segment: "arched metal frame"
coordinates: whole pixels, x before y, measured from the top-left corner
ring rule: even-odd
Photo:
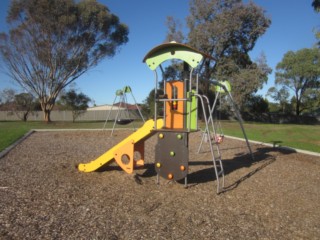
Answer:
[[[208,58],[213,59],[212,57],[189,46],[184,44],[173,42],[165,43],[155,47],[147,53],[143,60],[147,65],[155,74],[155,97],[157,97],[158,84],[159,82],[157,70],[158,66],[163,73],[162,63],[172,59],[176,59],[181,60],[187,63],[191,68],[189,78],[188,80],[184,80],[185,82],[185,93],[189,92],[191,93],[192,89],[193,77],[194,69],[199,66],[204,58]],[[157,107],[159,102],[169,101],[164,99],[165,100],[156,99],[155,104],[155,121],[158,116]],[[191,119],[191,104],[189,104],[189,109],[187,109],[187,119]],[[195,79],[196,83],[196,87],[195,94],[199,93],[198,92],[198,74],[196,74]],[[191,131],[191,120],[188,121],[187,131]],[[187,96],[183,99],[171,99],[169,100],[184,101],[188,101]],[[164,80],[164,85],[166,84],[166,80]],[[189,85],[188,87],[187,81],[189,81]],[[164,105],[164,113],[165,111],[165,103]],[[164,90],[164,94],[166,94],[165,89]]]
[[[112,130],[111,135],[112,137],[115,127],[116,124],[122,125],[126,125],[132,123],[134,131],[136,129],[134,124],[134,120],[129,117],[130,116],[127,104],[128,104],[127,98],[126,94],[131,94],[131,96],[134,101],[136,107],[143,122],[145,122],[145,120],[142,114],[135,98],[132,92],[132,90],[130,86],[126,86],[122,89],[120,89],[116,91],[114,100],[112,106],[106,119],[104,124],[103,129],[104,130],[109,119],[115,103],[117,103],[116,102],[118,98],[120,104],[117,107],[117,111]],[[121,111],[124,111],[125,118],[120,118]],[[125,109],[121,110],[123,103]]]

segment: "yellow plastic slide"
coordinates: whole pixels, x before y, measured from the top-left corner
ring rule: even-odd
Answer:
[[[152,130],[154,129],[155,123],[154,125],[154,120],[149,120],[145,122],[143,126],[119,143],[113,147],[105,153],[99,157],[97,159],[85,164],[79,164],[78,166],[78,170],[81,171],[86,172],[90,172],[94,171],[98,169],[115,158],[115,152],[122,148],[129,143],[130,143],[134,144],[139,142],[140,140],[144,139],[150,135],[152,135]],[[162,128],[163,124],[163,119],[158,119],[156,123],[157,125],[157,129],[158,129]],[[128,151],[130,151],[129,148]]]

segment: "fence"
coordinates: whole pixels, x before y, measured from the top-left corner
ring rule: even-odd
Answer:
[[[76,121],[105,121],[109,115],[109,120],[114,121],[117,115],[118,110],[89,110],[91,111],[86,111],[78,117],[77,117]],[[72,121],[73,119],[72,115],[72,111],[52,111],[50,117],[52,121]],[[0,111],[0,121],[18,121],[22,119],[23,113],[24,112]],[[43,121],[44,117],[42,111],[34,111],[28,114],[28,121]],[[129,114],[119,113],[119,118],[123,117],[133,119],[141,119],[141,118],[137,110],[128,110]]]

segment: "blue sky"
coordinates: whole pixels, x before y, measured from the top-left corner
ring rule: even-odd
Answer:
[[[167,30],[165,24],[166,16],[173,16],[179,19],[184,23],[189,11],[189,0],[139,0],[135,1],[129,0],[98,0],[102,3],[108,6],[111,12],[119,16],[120,20],[128,25],[130,32],[129,37],[129,41],[126,45],[122,46],[119,52],[114,58],[105,60],[76,81],[77,88],[94,100],[97,105],[100,105],[113,102],[116,90],[121,89],[125,86],[131,86],[134,96],[138,102],[142,102],[146,98],[150,91],[154,86],[154,73],[141,61],[147,52],[164,41]],[[265,9],[266,13],[272,20],[272,24],[265,34],[258,41],[254,49],[249,54],[254,61],[263,51],[266,56],[268,65],[273,69],[273,73],[269,77],[268,83],[259,92],[263,97],[270,86],[274,86],[274,73],[275,67],[281,60],[284,54],[290,50],[295,51],[304,48],[310,48],[315,44],[316,40],[312,31],[316,27],[320,27],[320,14],[316,14],[311,6],[312,0],[254,0],[255,3]],[[6,30],[5,18],[9,3],[9,0],[1,0],[0,5],[0,32]],[[15,88],[19,91],[18,86],[11,81],[6,75],[0,72],[0,91],[6,88]],[[128,101],[132,102],[131,96],[128,96]]]

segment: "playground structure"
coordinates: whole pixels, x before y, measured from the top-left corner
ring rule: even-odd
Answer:
[[[132,123],[134,131],[135,129],[134,120],[131,115],[128,108],[127,94],[131,94],[132,99],[134,100],[135,106],[138,111],[140,118],[145,122],[144,118],[142,114],[134,96],[132,92],[132,90],[130,86],[126,86],[122,89],[117,90],[115,95],[116,95],[111,108],[107,117],[104,124],[103,129],[105,129],[107,123],[110,118],[111,113],[114,106],[118,99],[118,107],[111,134],[112,137],[115,127],[116,124],[125,125]]]
[[[207,135],[207,131],[203,131],[202,138],[199,146],[198,153],[200,153],[203,142],[206,141],[210,137],[218,144],[222,143],[224,136],[221,125],[219,119],[215,120],[214,122],[213,115],[214,117],[214,112],[218,110],[217,105],[218,101],[219,101],[221,105],[221,95],[228,100],[229,104],[233,110],[232,111],[237,119],[239,123],[241,129],[249,152],[252,159],[254,161],[254,157],[251,149],[250,144],[245,131],[243,124],[243,120],[241,116],[240,112],[236,104],[233,99],[231,92],[231,86],[229,82],[227,81],[221,81],[221,82],[214,80],[210,80],[210,83],[214,85],[215,87],[215,98],[213,103],[211,107],[208,123],[210,125],[211,123],[213,132],[212,131],[213,136],[209,136]],[[217,130],[221,132],[218,133]]]
[[[224,188],[224,171],[218,143],[212,139],[212,133],[216,134],[216,128],[212,114],[216,105],[216,100],[212,107],[211,107],[207,96],[198,94],[198,75],[194,69],[198,67],[204,58],[210,58],[212,57],[186,45],[174,42],[170,42],[158,46],[149,51],[143,60],[154,73],[155,77],[155,112],[154,119],[146,121],[142,127],[98,158],[86,164],[79,164],[78,168],[80,171],[89,172],[96,170],[114,159],[122,169],[128,173],[132,173],[135,166],[142,166],[144,162],[144,141],[156,133],[158,141],[155,150],[155,169],[157,173],[157,183],[159,183],[159,176],[165,179],[178,181],[184,179],[185,186],[187,186],[187,181],[189,158],[189,134],[193,132],[199,131],[198,122],[198,102],[203,111],[205,126],[202,141],[205,135],[210,148],[211,158],[217,183],[217,194]],[[158,67],[163,73],[162,63],[173,59],[180,60],[189,66],[189,77],[185,79],[173,80],[171,81],[163,80],[163,94],[158,94],[158,85],[159,81],[157,71]],[[162,104],[164,114],[160,117],[157,111],[158,104]],[[227,90],[225,86],[217,81],[212,83]],[[139,159],[135,159],[135,152],[141,153]],[[206,116],[208,112],[211,116]],[[242,121],[240,117],[241,127]],[[126,157],[126,161],[122,160]]]

